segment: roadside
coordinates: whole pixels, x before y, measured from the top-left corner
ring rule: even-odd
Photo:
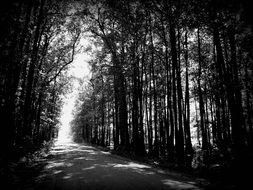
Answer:
[[[133,161],[144,164],[147,164],[159,170],[163,170],[166,174],[167,175],[186,179],[195,181],[200,186],[207,190],[216,189],[228,189],[230,190],[237,189],[237,182],[233,180],[231,180],[229,170],[222,169],[219,165],[215,165],[211,168],[207,169],[190,169],[182,168],[175,166],[177,164],[167,162],[166,160],[151,158],[147,157],[149,156],[144,157],[140,157],[129,154],[121,153],[123,152],[118,152],[114,150],[100,146],[89,144],[103,151],[105,151],[109,152],[120,159],[128,159],[129,161]]]

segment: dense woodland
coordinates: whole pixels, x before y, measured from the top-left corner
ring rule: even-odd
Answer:
[[[2,6],[0,11],[1,17],[1,42],[0,46],[1,50],[0,81],[0,100],[1,132],[1,164],[6,160],[21,157],[29,153],[34,152],[57,136],[58,121],[62,102],[60,95],[67,91],[69,78],[64,77],[64,72],[69,64],[73,61],[81,29],[68,23],[65,15],[61,14],[59,5],[54,1],[41,0],[35,1],[30,1],[10,1]]]
[[[89,85],[85,87],[79,98],[82,104],[77,107],[72,125],[75,139],[88,141],[103,146],[110,146],[119,151],[125,151],[141,156],[147,155],[155,157],[165,158],[182,166],[191,167],[194,156],[198,156],[198,164],[208,165],[215,163],[231,162],[235,159],[252,155],[252,88],[252,28],[239,4],[226,1],[174,1],[107,1],[95,4],[89,10],[90,16],[87,21],[91,23],[90,30],[101,48],[95,52],[94,58],[90,63],[92,75]]]
[[[91,143],[106,147],[110,147],[117,151],[142,157],[146,156],[165,160],[178,166],[187,168],[198,167],[207,167],[216,164],[241,168],[242,163],[249,164],[253,157],[253,51],[253,27],[247,1],[209,0],[145,0],[133,1],[114,0],[84,1],[24,0],[14,2],[10,1],[1,8],[1,37],[0,88],[1,144],[1,164],[10,159],[19,157],[37,150],[46,143],[57,137],[60,109],[62,104],[61,95],[68,91],[70,79],[64,75],[78,50],[78,43],[85,33],[89,35],[93,48],[87,49],[94,56],[90,63],[92,76],[89,82],[82,87],[71,124],[74,141]]]

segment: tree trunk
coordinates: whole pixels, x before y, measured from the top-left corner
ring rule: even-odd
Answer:
[[[154,151],[153,149],[154,156],[158,156],[159,154],[158,138],[157,121],[157,102],[156,85],[155,73],[154,64],[154,60],[155,62],[154,55],[154,51],[153,36],[151,28],[150,29],[150,33],[151,57],[151,66],[150,68],[152,81],[153,87],[151,89],[153,92],[154,111],[154,133],[155,137],[154,142]],[[149,113],[152,114],[152,113],[153,112]],[[151,19],[150,22],[151,24]]]
[[[242,105],[241,91],[239,82],[238,73],[238,68],[236,58],[237,57],[236,52],[235,35],[234,37],[235,33],[233,26],[231,26],[229,31],[228,32],[229,41],[231,53],[232,78],[232,84],[231,83],[231,79],[227,79],[229,84],[227,85],[233,85],[229,88],[227,93],[232,94],[230,93],[234,94],[227,100],[232,102],[229,102],[230,106],[229,106],[231,114],[232,135],[234,153],[237,158],[243,156],[243,150],[245,146],[245,137],[244,120]]]
[[[185,77],[185,114],[184,122],[185,140],[186,146],[185,150],[186,158],[186,163],[187,167],[191,167],[191,164],[193,156],[193,151],[191,139],[190,124],[190,107],[189,88],[189,78],[188,54],[188,37],[187,30],[186,28],[185,37],[185,66],[186,70],[185,75],[186,79]]]
[[[198,82],[198,87],[199,103],[200,121],[200,126],[202,137],[202,148],[204,152],[205,158],[206,159],[208,155],[208,148],[207,133],[205,123],[205,113],[204,102],[201,85],[201,79],[202,67],[201,48],[200,34],[200,30],[199,27],[197,32],[198,46],[198,56],[199,62],[198,75],[197,84]]]
[[[41,0],[40,4],[38,20],[37,22],[35,34],[33,44],[33,48],[31,58],[31,62],[29,68],[27,81],[26,92],[24,107],[24,117],[23,130],[23,134],[25,138],[29,138],[32,137],[31,120],[31,113],[32,95],[33,86],[35,69],[36,67],[36,63],[38,59],[39,44],[40,42],[39,41],[41,33],[40,33],[44,15],[44,12],[45,0]]]

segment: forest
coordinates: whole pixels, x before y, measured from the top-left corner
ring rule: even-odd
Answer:
[[[168,163],[174,167],[183,168],[188,170],[200,168],[209,170],[216,166],[243,174],[246,169],[252,168],[253,152],[253,18],[248,1],[226,0],[99,0],[27,0],[15,1],[11,0],[5,3],[0,9],[1,38],[0,43],[0,115],[1,119],[0,150],[0,167],[4,167],[5,163],[36,151],[56,139],[59,126],[59,119],[62,103],[62,95],[71,89],[70,79],[65,75],[77,52],[88,51],[94,56],[89,63],[92,78],[80,89],[74,112],[74,118],[71,124],[74,142],[84,142],[109,148],[121,154],[156,159]],[[82,50],[78,47],[81,38],[85,38],[85,34],[89,36],[92,47]],[[240,177],[250,177],[245,174]]]

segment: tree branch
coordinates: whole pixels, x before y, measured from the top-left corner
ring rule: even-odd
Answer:
[[[67,66],[73,62],[75,54],[75,50],[77,41],[81,33],[80,31],[77,36],[75,38],[74,42],[72,46],[72,51],[71,58],[70,60],[66,62],[65,60],[64,62],[65,64],[61,66],[61,67],[58,71],[50,80],[46,81],[43,82],[45,86],[49,84],[58,77],[61,73]],[[52,70],[51,68],[50,72]]]

